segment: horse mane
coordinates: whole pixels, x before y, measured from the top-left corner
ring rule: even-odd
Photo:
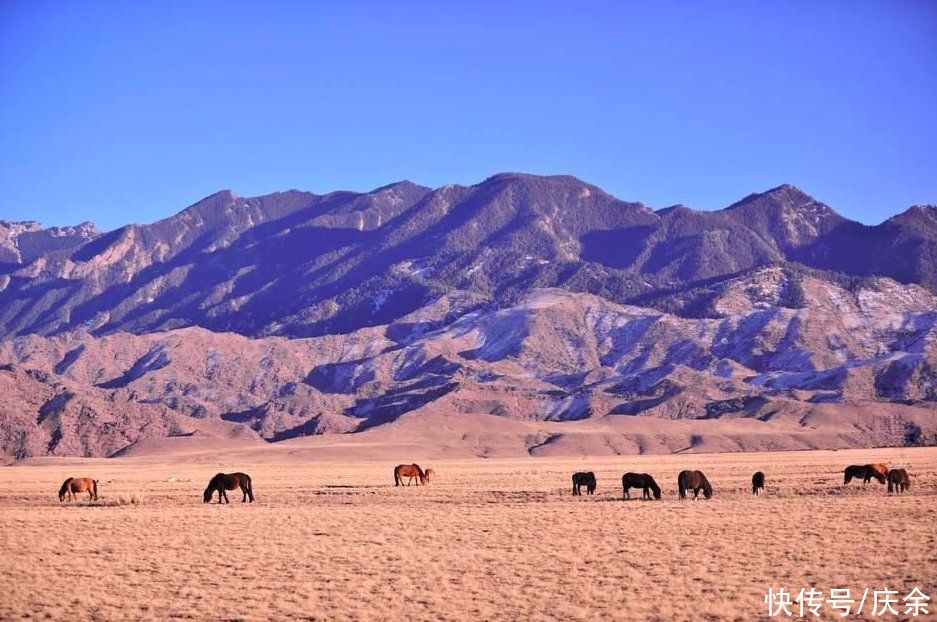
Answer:
[[[713,491],[710,483],[705,475],[701,471],[697,471],[702,480],[703,488],[704,495],[709,499],[712,495]]]
[[[60,496],[65,494],[69,485],[72,481],[74,478],[72,477],[68,477],[62,485],[60,489],[59,494]]]

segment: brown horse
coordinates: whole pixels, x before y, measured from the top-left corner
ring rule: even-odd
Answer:
[[[400,486],[403,478],[407,478],[407,485],[408,487],[415,477],[417,480],[417,485],[426,484],[428,480],[425,472],[416,464],[402,465],[395,466],[394,475],[395,486]]]
[[[644,473],[641,474],[628,472],[622,476],[623,496],[624,499],[630,499],[630,488],[643,488],[643,499],[651,500],[651,490],[655,499],[659,500],[661,497],[661,490],[651,475]]]
[[[678,489],[680,499],[685,499],[687,490],[694,490],[694,500],[697,500],[700,490],[702,490],[706,499],[710,499],[713,495],[713,491],[711,486],[704,474],[700,471],[683,470],[678,477]]]
[[[907,491],[910,487],[910,479],[906,469],[892,469],[888,475],[888,493],[892,493],[893,491],[899,494]]]
[[[89,501],[94,501],[98,500],[98,481],[91,478],[70,478],[64,481],[59,492],[59,498],[60,502],[64,501],[67,494],[70,501],[75,498],[79,493],[86,492],[89,494]]]
[[[872,469],[880,474],[887,479],[889,473],[889,469],[886,464],[877,463],[867,465]]]
[[[210,481],[203,494],[203,502],[209,503],[217,490],[219,499],[218,503],[230,503],[225,490],[233,490],[239,487],[243,494],[242,502],[246,502],[249,498],[251,504],[254,500],[250,475],[238,472],[229,474],[219,473],[214,476]]]
[[[435,477],[435,473],[434,469],[430,468],[427,468],[424,474],[426,483],[428,483],[432,481]]]
[[[873,465],[868,464],[864,465],[853,465],[847,466],[844,470],[844,485],[846,485],[854,478],[862,478],[864,484],[869,483],[873,478],[882,484],[886,484],[886,478],[880,471],[872,466],[883,466],[881,465]]]

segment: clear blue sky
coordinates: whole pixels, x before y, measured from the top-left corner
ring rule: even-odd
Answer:
[[[797,185],[850,217],[873,224],[916,203],[937,203],[937,2],[560,2],[332,2],[64,2],[5,0],[0,3],[0,217],[69,225],[89,218],[105,228],[164,217],[223,187],[246,196],[293,188],[322,192],[338,189],[366,190],[404,178],[428,185],[475,183],[498,171],[574,174],[624,199],[642,201],[655,208],[680,202],[701,209],[720,208],[745,195],[786,182]]]

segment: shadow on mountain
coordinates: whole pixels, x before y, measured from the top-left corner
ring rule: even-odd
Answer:
[[[405,413],[415,410],[448,394],[458,387],[458,382],[446,382],[446,378],[427,378],[427,379],[383,394],[378,397],[357,400],[356,405],[345,410],[345,414],[363,420],[357,431],[361,431],[377,426],[394,421]],[[415,391],[413,390],[428,387],[426,391]]]
[[[162,346],[156,346],[135,362],[131,368],[120,376],[111,380],[94,385],[103,389],[116,389],[125,387],[132,382],[140,378],[146,374],[166,367],[170,364],[170,360]]]

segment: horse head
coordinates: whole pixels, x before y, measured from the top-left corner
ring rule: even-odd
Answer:
[[[59,498],[60,502],[63,502],[65,498],[70,484],[73,478],[69,477],[65,481],[61,487],[59,493]]]

